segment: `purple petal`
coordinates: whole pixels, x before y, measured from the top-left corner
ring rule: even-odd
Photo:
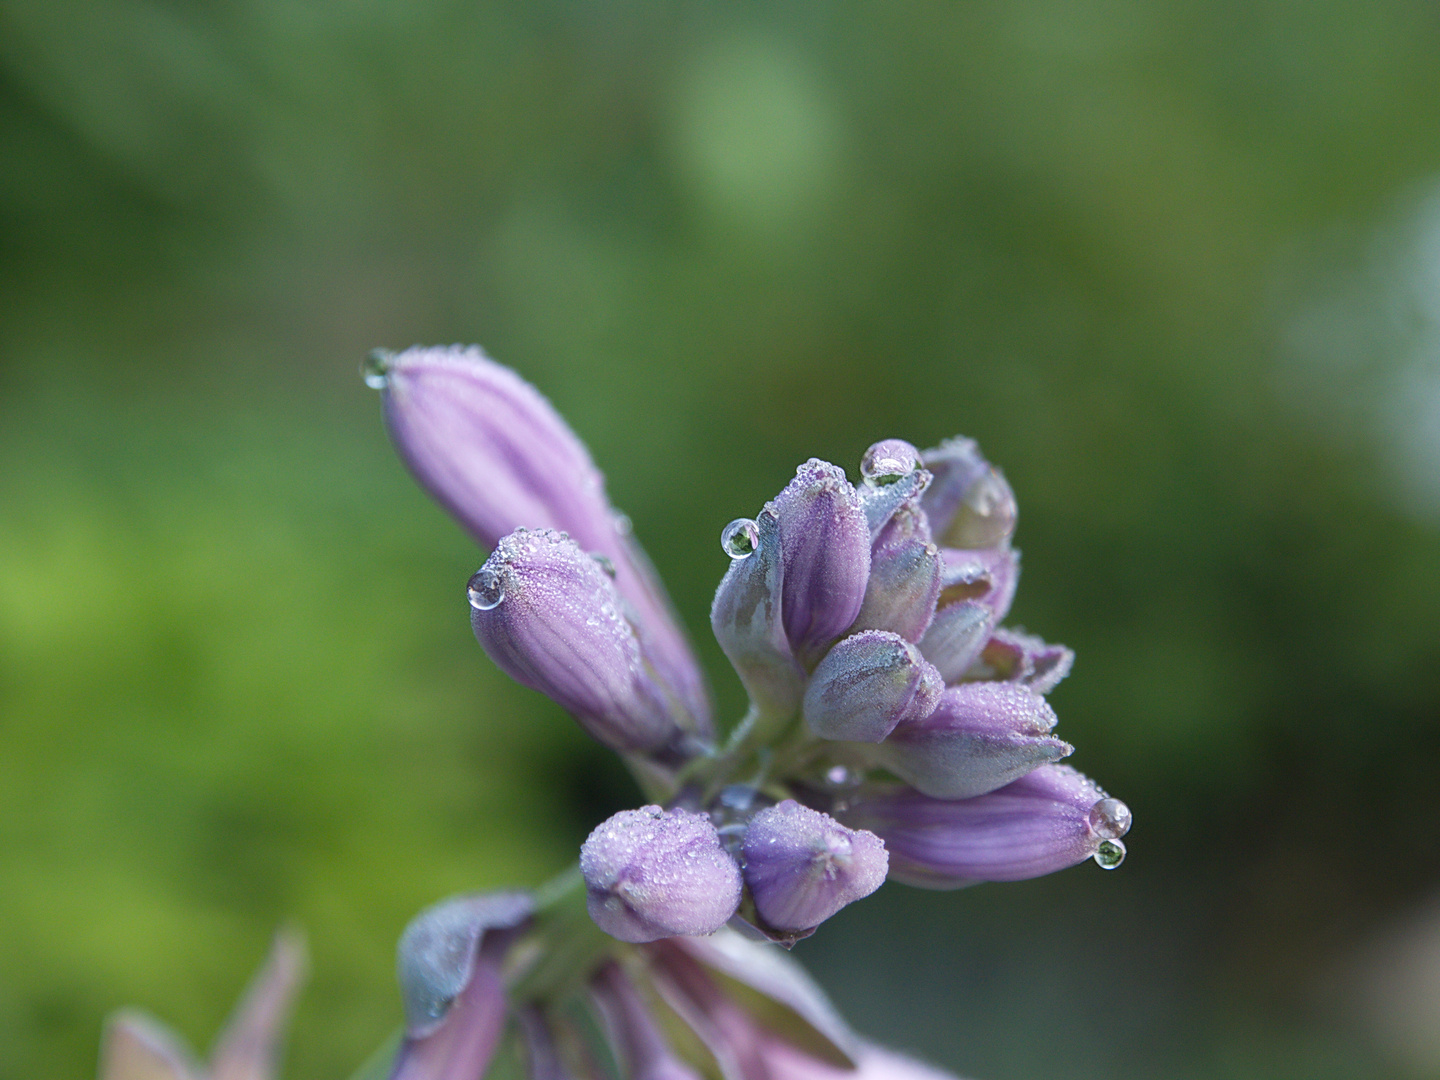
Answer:
[[[843,633],[854,621],[862,603],[868,578],[871,536],[868,523],[855,491],[840,468],[814,458],[798,469],[796,477],[775,500],[784,562],[781,605],[783,625],[793,651],[803,660],[812,657]]]
[[[991,633],[995,618],[989,608],[976,600],[962,600],[950,604],[937,612],[918,644],[922,654],[935,665],[942,679],[947,683],[956,681],[969,671]]]
[[[744,875],[759,914],[773,928],[784,931],[800,931],[816,927],[846,905],[871,894],[885,881],[887,862],[883,843],[872,832],[849,830],[829,816],[787,799],[756,814],[748,825],[742,848],[745,864]]]
[[[781,1040],[767,1040],[762,1054],[771,1080],[958,1080],[952,1074],[875,1044],[865,1043],[859,1047],[857,1068],[853,1071],[842,1070],[812,1057]]]
[[[885,631],[867,630],[847,638],[830,650],[814,671],[802,703],[802,713],[811,732],[825,739],[878,743],[899,723],[929,715],[944,686],[937,670],[921,656],[919,649],[896,634]]]
[[[599,927],[620,940],[635,943],[653,941],[667,936],[715,933],[734,914],[741,897],[740,869],[722,846],[718,833],[707,815],[676,808],[666,811],[655,805],[616,814],[595,829],[581,848],[580,867],[587,886],[587,907]]]
[[[1078,863],[1094,854],[1102,841],[1088,822],[1090,809],[1105,796],[1092,781],[1067,766],[1043,765],[1013,783],[979,797],[962,800],[936,800],[908,787],[864,792],[839,818],[850,826],[870,829],[884,840],[890,859],[890,876],[905,883],[937,888],[954,888],[983,881],[1007,881],[1038,877]]]
[[[935,535],[942,545],[960,548],[989,548],[1004,546],[1013,533],[1016,522],[1016,503],[1008,483],[980,454],[977,444],[973,440],[957,437],[944,441],[939,447],[924,451],[922,461],[935,478],[924,495],[923,505]]]
[[[277,1075],[281,1040],[295,996],[306,974],[306,950],[303,936],[293,928],[278,933],[266,961],[219,1038],[211,1055],[210,1080],[267,1080]]]
[[[991,611],[996,625],[1008,614],[1018,584],[1019,572],[1019,552],[1012,549],[966,550],[942,547],[941,552],[943,562],[942,587],[937,604],[940,611],[952,603],[968,600],[983,604]]]
[[[455,898],[436,905],[417,916],[402,935],[398,952],[398,970],[406,1019],[406,1034],[391,1073],[391,1080],[472,1080],[483,1075],[504,1030],[506,1002],[500,968],[505,951],[533,912],[533,901],[524,893],[499,893]]]
[[[632,609],[647,657],[684,705],[698,734],[709,733],[709,704],[703,676],[658,581],[624,520],[608,503],[602,477],[582,443],[545,398],[511,370],[489,360],[478,348],[414,348],[384,359],[383,401],[386,421],[399,452],[416,479],[487,549],[518,528],[566,530],[585,551],[605,555],[615,568],[616,586]]]
[[[623,1073],[630,1080],[699,1080],[698,1074],[679,1059],[671,1049],[634,985],[617,963],[610,961],[602,967],[591,983],[592,993],[602,1014]]]
[[[472,625],[477,640],[497,665],[519,683],[546,694],[567,709],[588,732],[605,745],[622,750],[654,750],[670,742],[680,732],[664,694],[648,673],[631,624],[622,616],[614,583],[595,560],[560,532],[520,530],[502,539],[471,583]]]
[[[1013,629],[1000,628],[996,630],[984,647],[967,677],[1021,683],[1042,694],[1046,694],[1071,672],[1075,654],[1065,646],[1048,644],[1038,637]]]
[[[181,1040],[165,1026],[147,1015],[135,1010],[125,1010],[109,1018],[103,1036],[98,1074],[99,1080],[197,1080],[205,1074]]]
[[[1055,761],[1073,752],[1071,745],[1050,736],[1056,717],[1043,696],[1019,684],[980,682],[948,688],[929,717],[897,727],[879,749],[881,762],[924,794],[940,799],[966,799],[981,795],[1010,783],[1043,764]]]
[[[931,541],[924,514],[914,500],[900,505],[872,543],[870,572],[863,603],[850,632],[872,629],[892,631],[910,641],[919,641],[930,624],[941,588],[942,566],[939,551]]]
[[[715,595],[710,619],[717,640],[743,682],[752,700],[768,715],[786,717],[792,715],[803,691],[804,674],[792,653],[781,619],[781,584],[784,568],[777,515],[771,504],[756,519],[758,541],[752,554],[733,560]]]

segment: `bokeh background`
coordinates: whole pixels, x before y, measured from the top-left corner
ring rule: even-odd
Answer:
[[[455,890],[537,884],[564,867],[593,823],[636,798],[625,776],[554,707],[493,671],[469,634],[463,586],[482,554],[418,492],[392,454],[357,363],[370,347],[473,340],[541,386],[588,442],[666,579],[711,671],[722,715],[738,716],[741,696],[706,629],[724,522],[753,512],[812,454],[854,467],[872,439],[976,436],[1019,492],[1025,575],[1012,620],[1077,649],[1076,671],[1052,697],[1081,766],[1136,809],[1129,863],[1112,875],[1087,864],[1043,881],[936,894],[889,885],[798,948],[861,1030],[985,1080],[1438,1077],[1440,1058],[1440,8],[1426,0],[1171,2],[654,3],[643,0],[0,0],[0,1078],[92,1076],[102,1017],[125,1003],[150,1008],[204,1048],[284,919],[309,931],[314,963],[286,1063],[291,1078],[344,1078],[399,1021],[392,944],[413,912]]]

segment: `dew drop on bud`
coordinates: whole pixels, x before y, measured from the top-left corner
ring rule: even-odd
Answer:
[[[1119,867],[1123,862],[1126,856],[1126,848],[1122,841],[1107,839],[1102,840],[1093,856],[1094,861],[1103,869],[1112,870]]]
[[[886,485],[896,482],[915,470],[919,465],[919,456],[914,447],[902,440],[890,439],[873,444],[866,452],[861,461],[860,470],[863,479],[873,485]]]
[[[741,519],[732,520],[721,532],[721,547],[732,560],[739,560],[749,557],[759,546],[759,536],[757,523],[750,519]]]
[[[591,557],[608,577],[614,579],[617,575],[615,564],[609,557],[599,552],[590,552]]]
[[[504,600],[504,586],[499,574],[489,568],[482,568],[470,578],[467,588],[470,605],[477,610],[485,611],[492,610]]]
[[[394,354],[388,350],[380,349],[374,349],[367,355],[361,366],[361,374],[366,385],[373,389],[380,390],[385,388],[388,383],[388,374]]]
[[[1089,824],[1092,831],[1098,836],[1105,839],[1117,840],[1129,832],[1132,822],[1132,814],[1128,806],[1120,800],[1108,797],[1096,803],[1089,811]]]

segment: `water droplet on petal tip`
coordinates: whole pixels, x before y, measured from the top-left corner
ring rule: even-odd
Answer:
[[[389,370],[395,354],[386,349],[374,349],[366,356],[361,366],[361,374],[366,385],[372,389],[381,390],[387,387]]]
[[[1105,797],[1091,807],[1088,817],[1090,828],[1099,837],[1110,840],[1117,840],[1127,834],[1132,825],[1133,817],[1129,807],[1121,800],[1109,797]]]
[[[1119,840],[1106,839],[1101,841],[1092,858],[1102,869],[1111,870],[1118,868],[1124,862],[1127,852],[1125,845]]]
[[[759,545],[758,526],[754,520],[741,518],[733,521],[726,525],[721,534],[721,547],[732,560],[740,560],[748,557],[756,551]]]
[[[492,569],[482,568],[470,578],[467,587],[468,599],[474,609],[482,611],[492,610],[501,604],[504,599],[504,586],[499,574]]]

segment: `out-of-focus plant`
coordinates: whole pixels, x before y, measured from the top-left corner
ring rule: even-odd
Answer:
[[[935,889],[1037,877],[1089,859],[1110,870],[1124,860],[1130,809],[1059,760],[1071,754],[1045,696],[1071,669],[1070,650],[1003,626],[1019,579],[1015,496],[971,440],[954,438],[927,452],[894,438],[866,450],[854,486],[840,467],[812,458],[755,518],[731,521],[720,538],[731,564],[713,600],[711,627],[749,695],[749,712],[724,735],[716,731],[706,682],[627,517],[609,505],[601,475],[576,436],[535,388],[472,347],[373,353],[365,369],[399,452],[421,484],[492,554],[467,583],[473,631],[499,668],[562,705],[592,737],[622,756],[650,803],[601,822],[582,846],[578,867],[539,891],[463,895],[434,905],[409,924],[398,947],[405,1033],[364,1071],[398,1080],[467,1080],[522,1071],[535,1080],[621,1076],[645,1080],[823,1080],[844,1076],[925,1079],[935,1070],[857,1038],[785,950],[888,878]],[[299,962],[285,937],[206,1073],[157,1027],[121,1016],[110,1028],[101,1080],[269,1077],[277,1033]]]

